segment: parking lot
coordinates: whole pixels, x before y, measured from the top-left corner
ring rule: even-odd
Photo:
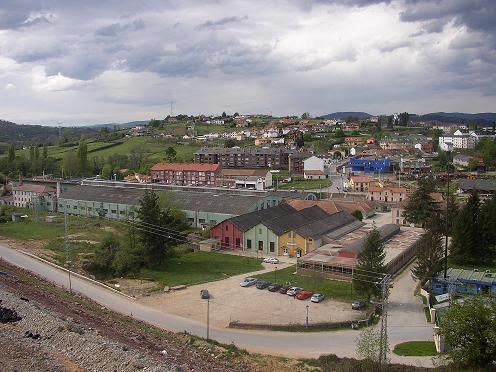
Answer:
[[[309,323],[337,322],[362,319],[365,315],[360,311],[351,310],[351,304],[347,302],[340,302],[326,299],[321,303],[313,303],[308,300],[299,300],[287,295],[276,292],[270,292],[266,289],[260,290],[254,286],[243,288],[239,285],[242,280],[249,275],[242,275],[223,280],[189,287],[182,290],[166,293],[161,293],[142,298],[139,302],[164,311],[200,321],[206,323],[207,311],[207,300],[200,298],[200,290],[207,288],[210,294],[210,323],[215,326],[222,327],[227,327],[231,321],[238,321],[244,323],[269,324],[304,324],[308,305]],[[270,263],[264,265],[268,270],[272,270]]]

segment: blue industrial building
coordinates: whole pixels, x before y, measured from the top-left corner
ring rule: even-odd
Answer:
[[[469,270],[449,268],[447,272],[447,279],[444,279],[442,274],[433,279],[432,288],[432,292],[434,295],[445,294],[450,283],[452,283],[457,294],[467,294],[474,295],[486,293],[487,294],[496,295],[496,273],[492,273],[487,271]]]
[[[392,163],[390,159],[365,158],[354,158],[356,159],[351,159],[350,164],[353,172],[378,173],[392,173]]]

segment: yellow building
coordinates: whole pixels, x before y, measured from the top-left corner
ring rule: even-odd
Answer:
[[[364,225],[353,216],[347,212],[341,211],[319,220],[302,225],[295,229],[278,236],[278,244],[279,255],[294,257],[301,257],[313,251],[317,248],[338,236],[356,229]]]
[[[294,231],[290,231],[281,235],[278,240],[279,244],[278,250],[280,255],[292,257],[301,257],[309,252],[314,250],[314,243],[312,238],[306,239]]]

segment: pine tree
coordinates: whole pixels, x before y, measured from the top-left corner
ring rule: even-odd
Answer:
[[[482,249],[483,258],[489,262],[496,260],[496,194],[490,199],[486,200],[483,204],[481,208],[481,225],[483,246]]]
[[[146,190],[143,198],[140,203],[140,207],[138,211],[138,216],[140,223],[146,226],[150,226],[150,228],[145,230],[139,230],[139,239],[143,246],[143,258],[145,266],[149,268],[161,263],[165,257],[167,247],[163,236],[151,232],[151,228],[159,229],[161,224],[161,212],[159,204],[159,198],[153,190]]]
[[[436,204],[430,194],[434,191],[434,186],[431,180],[422,180],[418,182],[418,188],[408,200],[404,214],[405,218],[408,222],[423,226],[427,226],[433,215],[438,213],[438,209]]]
[[[379,286],[375,281],[380,281],[380,276],[376,273],[385,273],[386,271],[384,263],[385,257],[384,245],[381,239],[379,231],[375,228],[368,234],[362,250],[358,255],[357,265],[354,269],[353,276],[353,286],[356,291],[366,296],[369,302],[372,296],[380,296],[380,290]]]
[[[411,271],[414,277],[422,281],[435,276],[442,270],[444,254],[442,236],[438,228],[434,230],[428,230],[417,243],[416,252],[417,259],[416,260],[414,266]]]
[[[477,262],[482,258],[484,242],[482,236],[480,205],[480,200],[477,192],[473,192],[470,196],[467,203],[459,212],[456,218],[454,225],[450,249],[450,253],[455,262],[462,263],[472,263]]]
[[[48,148],[47,144],[44,144],[43,147],[43,151],[42,155],[43,159],[47,159],[48,157]]]

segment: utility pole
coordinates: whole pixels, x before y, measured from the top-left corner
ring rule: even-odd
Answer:
[[[68,269],[69,285],[70,293],[72,293],[71,273],[70,266],[70,258],[68,242],[68,229],[67,210],[67,206],[65,206],[64,211],[64,233],[65,231],[64,239],[64,246],[66,254],[66,264]]]
[[[206,338],[208,342],[209,339],[209,306],[210,296],[207,300],[207,331]]]
[[[385,274],[385,275],[379,284],[381,285],[381,304],[382,310],[381,325],[380,334],[379,357],[379,365],[386,365],[387,361],[388,344],[387,323],[387,309],[389,293],[389,289],[391,282],[391,274]]]
[[[445,238],[444,261],[444,277],[445,281],[447,279],[448,259],[448,243],[449,221],[449,211],[450,189],[450,165],[449,161],[450,155],[450,151],[447,151],[447,188],[446,199],[447,203],[446,208],[446,215]]]
[[[305,328],[308,328],[309,318],[308,314],[309,312],[309,305],[306,305],[306,315]]]

